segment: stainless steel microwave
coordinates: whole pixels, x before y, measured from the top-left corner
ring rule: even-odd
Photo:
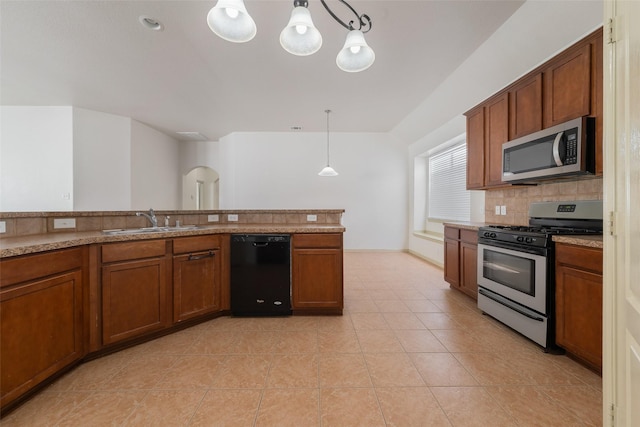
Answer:
[[[569,177],[595,173],[595,117],[581,117],[508,142],[502,145],[502,181],[512,183],[536,183],[544,180]]]

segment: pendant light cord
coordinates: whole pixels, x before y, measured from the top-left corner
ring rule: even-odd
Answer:
[[[329,144],[330,146],[329,139],[329,113],[331,113],[331,110],[328,109],[324,111],[327,115],[327,166],[330,166],[330,151]]]

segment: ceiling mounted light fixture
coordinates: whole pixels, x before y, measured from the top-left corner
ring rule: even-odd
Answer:
[[[350,10],[357,18],[346,23],[342,20],[330,9],[325,0],[320,0],[325,9],[335,20],[349,31],[344,45],[337,55],[336,63],[341,70],[348,72],[359,72],[365,70],[371,66],[375,60],[375,53],[367,44],[364,38],[364,34],[371,30],[372,24],[371,19],[365,14],[358,14],[355,9],[344,0],[337,0]],[[208,12],[207,19],[208,25],[212,31],[223,39],[234,42],[245,42],[250,40],[256,35],[256,27],[255,23],[248,13],[242,0],[218,0],[217,4]],[[322,37],[317,28],[313,24],[308,6],[308,0],[294,0],[291,15],[288,23],[280,34],[280,43],[287,52],[300,56],[310,55],[318,51],[322,45]]]
[[[208,25],[213,32],[220,37],[228,41],[239,43],[250,41],[255,36],[257,29],[254,21],[248,13],[244,4],[243,0],[218,0],[217,4],[210,10],[207,16],[207,21]]]
[[[328,109],[324,111],[327,115],[327,130],[326,134],[327,138],[327,145],[326,143],[327,151],[327,165],[317,174],[320,176],[336,176],[339,174],[330,166],[330,162],[329,131],[329,115],[332,111]]]
[[[305,56],[310,55],[318,51],[322,45],[322,37],[320,33],[313,24],[310,13],[308,9],[308,0],[295,0],[291,17],[287,25],[282,31],[280,35],[280,44],[289,53],[300,56]]]

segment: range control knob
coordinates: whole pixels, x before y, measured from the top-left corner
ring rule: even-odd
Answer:
[[[526,237],[525,241],[526,243],[530,243],[534,240],[530,237]]]
[[[516,240],[519,242],[523,242],[524,241],[524,237],[522,236],[517,236]]]
[[[496,238],[497,234],[494,232],[493,231],[490,235],[491,238]]]

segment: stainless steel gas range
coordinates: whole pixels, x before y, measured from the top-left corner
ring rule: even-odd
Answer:
[[[547,350],[555,347],[554,331],[555,327],[555,297],[554,244],[551,238],[555,235],[585,235],[602,234],[602,200],[590,201],[548,202],[532,203],[529,209],[529,226],[506,226],[500,225],[481,227],[479,231],[478,248],[478,306],[482,311],[529,338]]]

